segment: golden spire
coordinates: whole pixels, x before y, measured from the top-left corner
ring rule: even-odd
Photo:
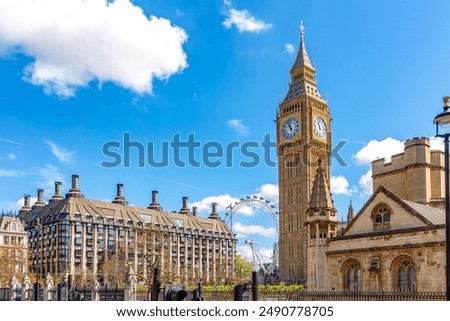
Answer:
[[[286,96],[282,103],[286,103],[301,96],[309,96],[322,101],[325,102],[322,97],[317,87],[317,83],[315,77],[315,70],[308,56],[306,49],[304,37],[304,26],[302,21],[300,27],[300,44],[296,59],[290,71],[291,79],[289,86],[290,87]]]
[[[301,21],[300,28],[300,44],[298,53],[294,64],[292,68],[292,70],[302,67],[308,67],[314,70],[314,68],[311,63],[306,50],[304,36],[304,28],[303,21]]]

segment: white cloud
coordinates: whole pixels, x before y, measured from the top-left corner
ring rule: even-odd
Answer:
[[[370,170],[362,176],[360,177],[359,181],[359,185],[363,191],[362,196],[368,196],[372,195],[373,191],[373,185],[372,174],[372,170]]]
[[[24,205],[24,198],[19,199],[15,204],[15,208],[13,209],[20,210]],[[37,200],[37,197],[32,197],[30,198],[31,206],[33,206]]]
[[[25,146],[25,144],[15,141],[3,138],[0,138],[0,141],[16,145],[21,146]],[[1,41],[0,43],[0,51],[1,49]],[[0,36],[1,38],[1,34]],[[1,50],[0,52],[1,54]]]
[[[269,184],[264,184],[259,188],[258,189],[257,195],[263,197],[268,200],[275,204],[278,204],[279,200],[279,189],[278,184],[271,184],[267,183]]]
[[[8,159],[13,160],[17,157],[16,156],[14,153],[7,153],[6,155]]]
[[[389,137],[381,141],[372,140],[352,157],[357,165],[366,165],[371,164],[371,162],[377,159],[386,158],[386,162],[390,162],[391,156],[399,153],[403,152],[404,148],[404,143],[398,140]]]
[[[292,54],[295,52],[295,48],[294,48],[293,44],[287,43],[285,43],[285,49],[287,53]]]
[[[18,177],[23,175],[23,173],[19,171],[15,170],[10,170],[0,169],[0,177]]]
[[[268,248],[264,248],[258,249],[258,245],[256,245],[256,249],[263,263],[267,263],[272,261],[273,249]],[[248,245],[241,245],[236,248],[238,254],[250,261],[253,265],[253,257],[251,247]]]
[[[272,28],[272,24],[263,21],[258,19],[251,15],[249,11],[244,9],[240,10],[233,8],[231,1],[225,0],[224,3],[224,8],[223,12],[227,17],[223,23],[223,24],[227,30],[234,26],[241,32],[250,32],[259,33],[268,30]]]
[[[199,201],[194,202],[190,205],[197,207],[199,212],[208,213],[208,215],[211,211],[211,205],[213,202],[217,203],[217,208],[222,217],[229,211],[230,207],[241,201],[241,199],[232,196],[228,194],[221,194],[223,195],[208,196]],[[274,204],[278,204],[278,184],[264,184],[257,188],[257,196],[263,197],[267,200]],[[249,206],[244,206],[235,213],[246,217],[250,217],[254,215],[258,210],[253,207]]]
[[[59,161],[64,162],[68,162],[71,160],[72,156],[75,152],[76,151],[70,151],[66,150],[52,142],[48,140],[43,141],[47,144],[50,149],[52,153]]]
[[[331,187],[331,193],[338,195],[347,195],[351,196],[352,194],[356,192],[356,187],[351,187],[349,186],[349,182],[347,180],[344,176],[338,175],[340,176],[332,176],[330,181]]]
[[[45,190],[45,194],[48,195],[52,195],[54,190],[54,183],[58,181],[62,183],[64,186],[65,182],[64,177],[55,166],[47,164],[46,166],[38,170],[39,181],[36,184],[38,188],[42,188]]]
[[[199,212],[203,212],[210,213],[211,211],[211,205],[213,202],[217,203],[217,210],[224,213],[229,211],[228,207],[235,204],[235,203],[241,201],[237,198],[233,197],[228,194],[222,194],[224,195],[209,196],[199,201],[192,203],[192,206],[197,206]],[[244,207],[237,212],[246,216],[250,216],[254,213],[251,207]]]
[[[431,138],[430,136],[430,149],[433,150],[437,150],[444,151],[444,142],[443,138],[437,137],[432,136]]]
[[[238,119],[231,119],[226,122],[227,126],[232,129],[236,131],[239,135],[244,136],[248,136],[250,130],[249,129],[249,128],[242,123],[242,120]]]
[[[143,11],[129,0],[67,0],[63,1],[57,0],[2,0],[0,4],[0,52],[7,56],[19,53],[31,57],[34,61],[24,69],[24,79],[34,85],[43,86],[46,93],[66,97],[74,96],[78,88],[87,86],[92,81],[97,80],[100,84],[109,81],[140,94],[151,93],[153,79],[165,79],[187,67],[186,56],[182,47],[188,36],[183,29],[172,25],[169,20],[152,16],[147,18]]]
[[[233,232],[244,238],[249,236],[252,235],[256,235],[259,237],[274,237],[278,234],[276,228],[272,227],[266,228],[260,225],[245,225],[240,222],[237,222],[232,225]]]

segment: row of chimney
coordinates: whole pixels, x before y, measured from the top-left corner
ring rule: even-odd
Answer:
[[[19,212],[19,214],[25,213],[33,209],[47,205],[44,200],[44,189],[37,189],[37,200],[33,206],[31,206],[31,195],[27,194],[24,195],[24,205]],[[72,187],[66,195],[66,198],[75,197],[80,198],[84,198],[84,197],[79,188],[79,175],[72,175]],[[198,208],[195,205],[190,211],[188,204],[189,204],[188,197],[184,196],[182,199],[182,209],[177,213],[181,214],[197,216],[198,212]],[[124,185],[120,183],[117,186],[117,193],[115,198],[112,203],[123,205],[128,205],[128,203],[124,196]],[[158,191],[154,190],[152,192],[152,201],[148,207],[148,209],[159,211],[163,210],[159,203],[158,199],[159,195]],[[65,199],[62,197],[62,182],[55,182],[55,193],[49,201],[51,203]],[[217,203],[213,202],[212,205],[212,211],[209,218],[220,219],[220,217],[217,211]]]

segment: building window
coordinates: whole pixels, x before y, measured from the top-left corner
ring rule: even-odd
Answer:
[[[344,289],[347,291],[361,291],[362,289],[362,271],[363,271],[360,264],[355,260],[351,260],[346,264],[344,266],[344,270],[343,268],[344,276],[343,274],[344,280]]]
[[[392,213],[390,209],[387,205],[382,204],[378,206],[377,206],[372,213],[372,215],[374,222],[374,229],[375,231],[384,230],[389,230],[390,228],[391,215]]]
[[[399,268],[398,269],[398,275],[397,279],[398,287],[399,290],[404,292],[408,291],[409,292],[415,292],[416,290],[416,268],[414,264],[409,260],[403,260],[403,261]]]

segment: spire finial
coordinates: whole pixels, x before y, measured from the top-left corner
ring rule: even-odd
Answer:
[[[445,96],[444,98],[443,96],[444,108],[443,106],[445,112],[446,111],[450,108],[450,102],[449,104],[450,98],[450,96]]]
[[[300,26],[300,41],[299,50],[296,59],[292,68],[293,69],[294,69],[306,66],[314,70],[314,69],[307,54],[305,46],[304,31],[304,26],[303,21],[301,21]]]
[[[352,199],[350,196],[350,201],[348,209],[347,220],[347,222],[351,222],[349,221],[353,220],[354,216],[354,210],[352,204]]]

